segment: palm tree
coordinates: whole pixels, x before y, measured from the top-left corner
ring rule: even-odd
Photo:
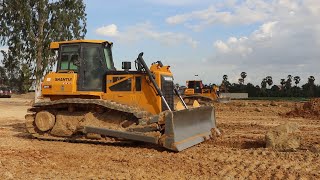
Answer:
[[[244,79],[243,78],[239,78],[238,81],[240,85],[243,85],[244,83]]]
[[[264,89],[266,88],[267,84],[267,80],[268,79],[264,78],[261,83],[261,88]]]
[[[308,97],[314,97],[316,92],[316,87],[314,83],[315,79],[314,76],[309,76],[308,79],[308,83],[302,86],[302,87],[306,93]]]
[[[291,87],[292,79],[292,75],[288,75],[287,78],[287,80],[285,85],[286,89],[290,89]]]
[[[308,81],[308,82],[310,85],[314,85],[315,78],[313,77],[315,76],[309,76]]]
[[[247,73],[245,72],[241,72],[241,74],[240,75],[243,80],[243,84],[244,84],[244,80],[247,76]]]
[[[268,76],[265,78],[267,83],[269,86],[270,87],[273,83],[272,77],[270,76]]]
[[[295,76],[294,79],[296,86],[297,88],[297,83],[298,85],[301,79],[299,76]]]
[[[223,80],[225,83],[228,79],[228,76],[227,75],[223,75]]]
[[[281,79],[280,83],[282,87],[283,88],[285,84],[286,84],[285,79]]]

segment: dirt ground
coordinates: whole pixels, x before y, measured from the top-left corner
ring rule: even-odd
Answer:
[[[100,145],[45,141],[41,141],[29,138],[24,129],[24,117],[31,100],[28,96],[16,96],[10,99],[0,99],[0,179],[7,179],[320,179],[320,155],[316,148],[320,143],[320,118],[307,119],[300,117],[283,117],[278,114],[289,112],[297,105],[293,102],[247,101],[233,101],[227,104],[215,104],[217,122],[222,135],[221,136],[178,153],[169,152],[156,146],[142,143],[127,145]],[[302,142],[301,146],[296,152],[280,152],[265,148],[265,132],[273,127],[289,121],[297,123],[301,132]]]

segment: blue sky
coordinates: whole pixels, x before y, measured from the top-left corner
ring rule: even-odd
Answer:
[[[315,76],[316,83],[320,85],[320,50],[320,0],[314,0],[188,0],[120,0],[116,1],[94,0],[85,0],[87,17],[87,39],[102,39],[114,41],[113,53],[116,66],[120,69],[121,61],[133,61],[142,50],[145,54],[144,58],[148,64],[160,60],[165,64],[170,65],[177,83],[184,84],[187,79],[202,79],[206,83],[214,83],[221,84],[223,74],[228,74],[230,83],[237,83],[241,72],[245,71],[248,75],[245,81],[260,85],[262,78],[271,75],[275,84],[280,84],[280,78],[286,78],[288,74],[301,77],[301,84],[305,83],[310,75]],[[195,74],[200,75],[195,78]]]
[[[320,78],[319,68],[320,26],[319,22],[320,14],[320,0],[201,0],[144,0],[136,1],[122,0],[118,1],[86,0],[88,24],[87,38],[98,39],[106,39],[114,42],[114,58],[119,68],[121,61],[133,61],[139,52],[145,52],[145,59],[148,64],[161,59],[165,64],[171,65],[177,83],[184,84],[187,79],[203,79],[205,83],[220,83],[224,74],[228,75],[231,83],[237,82],[241,72],[245,71],[248,75],[246,81],[258,85],[264,77],[271,75],[275,83],[279,84],[281,78],[286,78],[288,74],[301,77],[303,84],[311,74],[316,77],[316,84]],[[194,77],[196,73],[200,77]]]

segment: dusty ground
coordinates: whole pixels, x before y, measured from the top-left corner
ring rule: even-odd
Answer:
[[[271,106],[269,101],[234,101],[228,104],[216,104],[217,119],[218,125],[223,135],[213,140],[208,141],[179,153],[168,152],[156,146],[143,144],[142,143],[124,146],[115,146],[42,141],[30,139],[24,131],[24,116],[31,100],[28,96],[21,96],[8,99],[0,99],[0,179],[7,179],[320,179],[320,154],[313,149],[320,141],[320,119],[288,118],[279,116],[278,113],[284,113],[290,111],[294,106],[294,102],[277,102]],[[264,134],[269,129],[286,121],[295,122],[301,127],[302,145],[297,152],[279,152],[265,148]]]

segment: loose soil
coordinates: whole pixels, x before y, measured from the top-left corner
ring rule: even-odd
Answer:
[[[300,103],[295,104],[294,109],[282,115],[286,117],[302,117],[308,119],[320,119],[320,98],[314,98],[309,101],[302,104]]]
[[[140,143],[113,145],[100,145],[45,141],[30,139],[24,128],[24,116],[30,106],[32,99],[21,96],[8,99],[0,99],[0,179],[272,179],[320,179],[320,153],[314,149],[320,146],[320,118],[307,118],[292,116],[279,116],[292,110],[296,107],[296,103],[292,102],[248,101],[235,101],[225,104],[215,104],[217,123],[222,135],[178,153],[170,152],[164,149],[150,144]],[[298,124],[302,139],[300,148],[294,152],[280,152],[265,148],[265,134],[269,129],[286,122],[292,122]],[[299,107],[305,103],[297,103]]]

